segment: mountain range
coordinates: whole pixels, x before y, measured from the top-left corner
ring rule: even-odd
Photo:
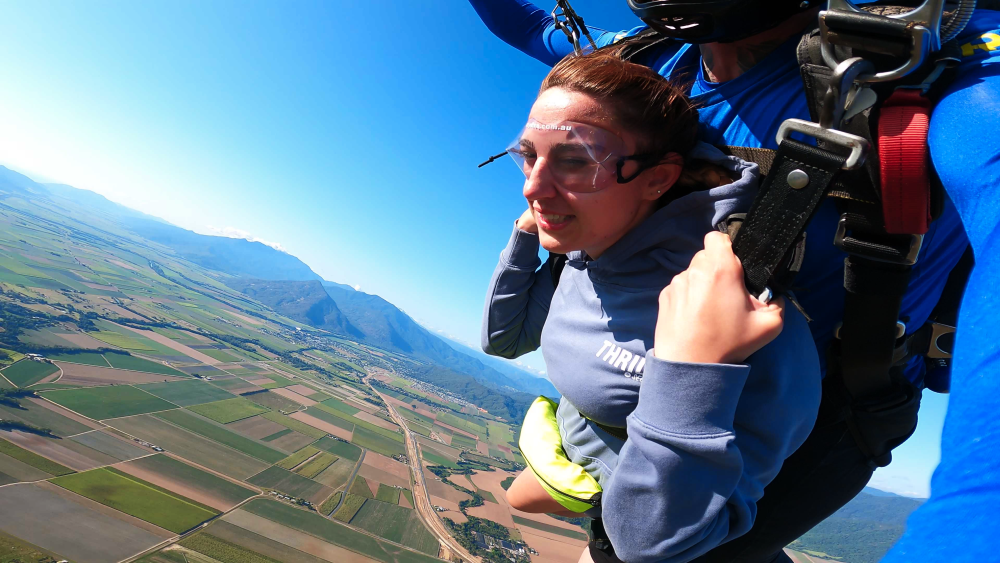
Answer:
[[[908,516],[923,504],[924,500],[905,497],[868,487],[846,505],[808,532],[791,545],[792,549],[820,552],[850,563],[877,563],[902,535]]]
[[[349,286],[325,280],[297,257],[261,243],[242,239],[199,234],[173,225],[161,219],[115,203],[96,193],[61,184],[40,184],[22,174],[0,166],[0,190],[30,198],[55,200],[64,207],[83,208],[140,237],[167,247],[179,256],[204,268],[224,274],[219,280],[236,290],[290,318],[308,325],[428,361],[469,377],[493,390],[540,395],[559,396],[547,380],[509,366],[500,371],[473,357],[474,351],[459,349],[422,327],[397,307],[378,296],[356,291]]]

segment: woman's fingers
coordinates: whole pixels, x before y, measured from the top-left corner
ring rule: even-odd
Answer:
[[[660,307],[654,341],[654,353],[657,357],[670,360],[704,363],[739,363],[775,338],[780,332],[783,322],[784,301],[779,298],[767,305],[750,296],[745,287],[741,263],[733,252],[730,238],[723,233],[713,232],[706,235],[704,249],[696,254],[687,270],[677,275],[661,293],[659,303]]]

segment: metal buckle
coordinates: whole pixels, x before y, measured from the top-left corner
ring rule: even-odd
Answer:
[[[870,145],[864,138],[837,130],[825,128],[816,123],[794,118],[785,120],[779,127],[776,138],[779,145],[793,132],[797,132],[831,143],[850,148],[850,154],[842,168],[846,170],[854,170],[863,164]]]
[[[928,350],[925,357],[932,359],[952,359],[952,353],[944,350],[938,344],[940,338],[946,335],[955,333],[957,329],[953,326],[932,322],[931,325],[931,336],[928,345]]]
[[[920,66],[927,54],[941,49],[940,26],[943,18],[944,0],[925,0],[923,4],[911,11],[906,13],[882,17],[914,23],[909,27],[912,43],[910,59],[894,70],[863,75],[858,80],[865,82],[883,82],[897,79],[905,76]],[[821,51],[824,61],[832,70],[840,64],[836,57],[833,46],[826,38],[829,32],[825,19],[826,13],[834,11],[857,13],[866,13],[849,0],[828,0],[827,9],[819,13],[819,25],[823,41],[821,41]]]
[[[896,326],[896,341],[902,338],[905,336],[906,326],[902,321],[897,321]],[[842,328],[843,322],[837,322],[834,328],[834,339],[841,339],[840,333]]]
[[[846,249],[844,242],[847,231],[847,217],[842,215],[839,220],[837,229],[834,239],[834,245],[841,250],[850,254],[858,255],[875,261],[893,263],[912,266],[916,264],[922,244],[923,235],[892,235],[895,236],[910,236],[909,247],[904,257],[895,260],[872,254],[868,254],[860,253],[853,249]]]

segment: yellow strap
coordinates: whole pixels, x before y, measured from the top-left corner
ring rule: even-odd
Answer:
[[[533,403],[526,414],[519,441],[521,453],[545,490],[561,505],[573,512],[584,512],[594,506],[592,499],[602,491],[601,485],[580,466],[569,460],[563,449],[556,415],[557,403],[545,397],[538,397]]]

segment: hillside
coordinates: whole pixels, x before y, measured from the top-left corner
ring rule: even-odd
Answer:
[[[547,380],[527,377],[511,378],[475,358],[456,349],[440,338],[429,332],[396,307],[378,296],[327,285],[326,290],[354,326],[365,335],[366,342],[379,346],[430,360],[452,370],[470,375],[484,385],[497,389],[507,388],[539,395],[559,396]]]
[[[514,420],[520,419],[531,400],[537,395],[535,388],[545,392],[552,386],[544,380],[526,389],[515,381],[472,357],[461,353],[421,327],[406,314],[380,297],[331,285],[324,286],[317,282],[229,279],[224,282],[230,287],[290,318],[334,333],[358,338],[363,342],[437,364],[415,369],[407,374],[417,379],[449,390],[499,416]]]
[[[299,259],[261,243],[240,239],[198,234],[170,224],[160,219],[131,209],[110,201],[96,193],[60,184],[40,184],[23,175],[0,165],[0,191],[32,201],[48,201],[70,212],[79,210],[92,217],[107,221],[146,240],[167,246],[178,256],[207,269],[242,277],[291,280],[320,280],[320,276]]]
[[[867,487],[861,494],[791,545],[792,549],[815,551],[838,557],[849,563],[877,563],[903,534],[906,518],[925,501],[895,495]]]
[[[363,337],[362,333],[354,328],[327,293],[319,281],[273,281],[238,278],[225,280],[226,285],[264,304],[290,318],[317,328],[323,329],[337,334]]]

